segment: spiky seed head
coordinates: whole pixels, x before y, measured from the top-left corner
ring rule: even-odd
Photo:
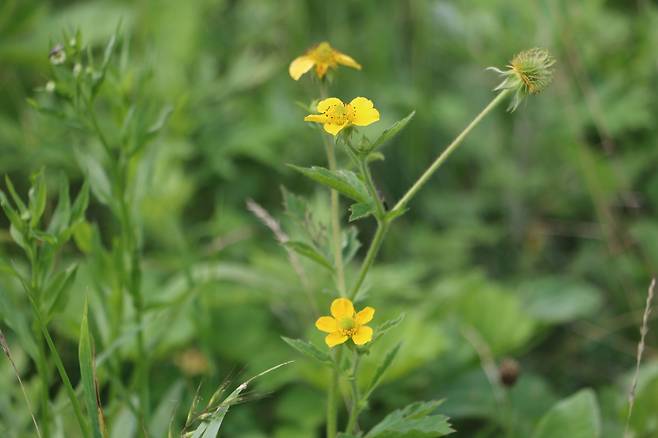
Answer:
[[[500,74],[504,79],[495,89],[496,91],[505,90],[514,90],[515,92],[511,102],[508,108],[509,111],[514,111],[525,97],[532,94],[537,94],[544,90],[550,83],[552,79],[553,72],[552,68],[555,64],[555,60],[546,49],[534,48],[519,53],[512,59],[506,70],[502,70],[492,67],[490,69]]]

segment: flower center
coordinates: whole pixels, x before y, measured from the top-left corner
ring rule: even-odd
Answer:
[[[352,317],[347,317],[341,319],[338,324],[340,329],[340,333],[344,336],[352,336],[356,333],[357,329],[356,321]]]
[[[348,115],[349,115],[348,109],[343,105],[332,105],[323,113],[327,116],[329,123],[338,125],[342,125],[346,123],[349,119]]]
[[[318,45],[315,49],[313,54],[317,62],[322,63],[330,64],[333,62],[334,54],[333,50],[329,44],[324,42]]]

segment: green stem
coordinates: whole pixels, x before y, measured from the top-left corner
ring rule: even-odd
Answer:
[[[450,144],[435,160],[430,166],[405,194],[395,206],[392,211],[397,212],[401,211],[416,194],[427,182],[438,168],[442,165],[452,152],[461,144],[464,139],[479,122],[500,103],[506,98],[510,90],[503,90],[492,100]]]
[[[339,195],[337,191],[332,189],[330,194],[331,198],[331,216],[332,238],[332,242],[334,257],[334,262],[336,270],[336,281],[339,292],[341,296],[345,296],[346,290],[344,268],[342,253],[342,235],[340,221],[340,212]],[[337,167],[335,153],[335,147],[333,142],[327,140],[327,136],[322,134],[325,143],[328,165],[330,170],[334,171]]]
[[[365,258],[362,264],[356,281],[350,292],[349,298],[354,300],[358,293],[365,279],[367,274],[377,255],[390,224],[388,220],[386,219],[378,221],[378,226]]]
[[[361,159],[359,163],[360,168],[368,190],[375,203],[376,212],[376,216],[379,220],[383,220],[385,215],[385,211],[380,198],[379,197],[375,186],[372,177],[369,167],[365,159]]]
[[[34,300],[30,297],[30,301],[32,305],[38,327],[46,341],[61,379],[62,379],[66,391],[83,435],[85,437],[90,436],[90,432],[82,414],[82,410],[75,392],[57,349],[54,343],[47,327],[44,323],[41,317],[39,308]]]
[[[326,430],[327,438],[335,438],[337,434],[337,395],[339,391],[339,382],[340,364],[342,356],[342,350],[339,349],[336,353],[334,365],[332,368],[332,377],[328,388],[327,397],[327,410],[326,414],[327,418]]]
[[[354,351],[353,366],[351,372],[350,378],[352,398],[350,413],[347,426],[345,432],[348,434],[352,434],[356,433],[357,422],[360,411],[360,403],[361,403],[358,386],[357,377],[358,368],[360,363],[360,356],[356,348]]]
[[[41,423],[44,438],[50,436],[50,427],[49,423],[50,419],[49,396],[50,378],[48,370],[46,354],[44,347],[44,342],[43,337],[40,331],[36,328],[35,335],[37,346],[37,359],[36,363],[37,371],[41,385],[41,401],[42,417],[43,419]]]

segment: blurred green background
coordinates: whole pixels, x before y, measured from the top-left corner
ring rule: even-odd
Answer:
[[[326,218],[327,194],[284,165],[323,165],[324,152],[316,131],[302,121],[304,113],[295,102],[307,104],[318,95],[308,76],[296,83],[287,74],[288,63],[315,43],[326,40],[364,65],[362,72],[340,69],[331,86],[332,94],[346,100],[363,94],[373,100],[383,119],[365,131],[374,135],[414,109],[418,112],[408,128],[383,150],[386,160],[373,164],[374,179],[390,204],[398,199],[443,148],[490,99],[498,78],[485,67],[505,65],[517,51],[536,46],[549,48],[557,60],[554,82],[542,95],[530,98],[512,115],[499,108],[476,130],[412,203],[410,212],[394,225],[370,279],[368,303],[376,308],[378,322],[405,312],[405,322],[382,343],[404,342],[403,350],[361,421],[364,428],[413,400],[446,398],[441,410],[452,418],[459,437],[502,437],[501,417],[511,416],[514,437],[529,438],[542,414],[558,400],[584,387],[594,387],[603,420],[602,437],[621,437],[647,287],[658,263],[658,123],[658,5],[648,0],[470,0],[347,0],[341,1],[247,0],[56,1],[4,0],[0,3],[0,173],[10,175],[21,193],[26,193],[30,173],[44,166],[52,177],[64,171],[78,187],[82,180],[74,148],[85,147],[62,122],[36,113],[26,102],[48,79],[50,48],[60,40],[62,30],[80,29],[86,41],[101,48],[120,21],[133,82],[119,85],[134,88],[142,74],[150,78],[138,93],[155,106],[172,105],[175,111],[150,150],[151,173],[141,181],[144,196],[139,211],[145,237],[144,290],[155,311],[146,330],[153,355],[154,430],[166,431],[172,413],[182,423],[199,381],[206,396],[228,375],[237,381],[290,358],[298,362],[261,380],[254,391],[258,399],[233,408],[222,427],[224,437],[314,437],[323,431],[325,375],[282,342],[279,336],[306,337],[321,345],[303,288],[272,235],[244,206],[251,197],[284,223],[280,185],[312,199],[319,218]],[[74,371],[81,305],[90,294],[99,355],[107,349],[98,266],[71,244],[65,256],[83,263],[65,312],[52,323],[59,347]],[[652,318],[632,425],[637,437],[658,437],[658,327]],[[11,437],[29,436],[30,421],[8,361],[0,361],[0,434]],[[0,273],[2,325],[28,385],[36,385],[34,371],[12,329],[26,305],[18,284]],[[507,356],[517,359],[523,371],[502,401],[488,381],[473,345],[476,332],[497,363]],[[126,408],[104,398],[113,438],[133,436],[137,428]],[[309,287],[326,308],[330,277],[308,264]],[[87,215],[107,237],[114,226],[106,208],[94,201]],[[4,216],[0,220],[0,255],[10,259],[16,255]],[[357,224],[364,247],[373,234],[373,224],[365,220]],[[365,362],[372,367],[386,350],[383,345]],[[130,359],[134,347],[122,344],[120,354]]]

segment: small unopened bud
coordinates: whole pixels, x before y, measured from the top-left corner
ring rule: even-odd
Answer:
[[[500,383],[506,387],[510,388],[514,386],[519,376],[520,372],[520,367],[519,363],[515,360],[511,358],[506,358],[500,363],[499,368],[499,375]]]
[[[55,82],[51,80],[52,81],[48,81],[45,86],[45,91],[49,93],[53,93],[55,91],[56,87],[56,86]]]
[[[509,111],[514,111],[525,97],[532,94],[537,94],[544,90],[551,82],[553,73],[552,68],[555,63],[555,59],[544,49],[535,48],[521,52],[515,56],[504,71],[494,67],[488,68],[498,73],[505,79],[495,88],[495,91],[506,90],[511,90],[516,91],[508,108]]]
[[[52,48],[49,53],[49,59],[53,65],[60,65],[66,61],[66,53],[63,44],[58,44]]]
[[[76,63],[73,68],[73,76],[77,78],[80,74],[82,70],[82,66],[80,63]]]

